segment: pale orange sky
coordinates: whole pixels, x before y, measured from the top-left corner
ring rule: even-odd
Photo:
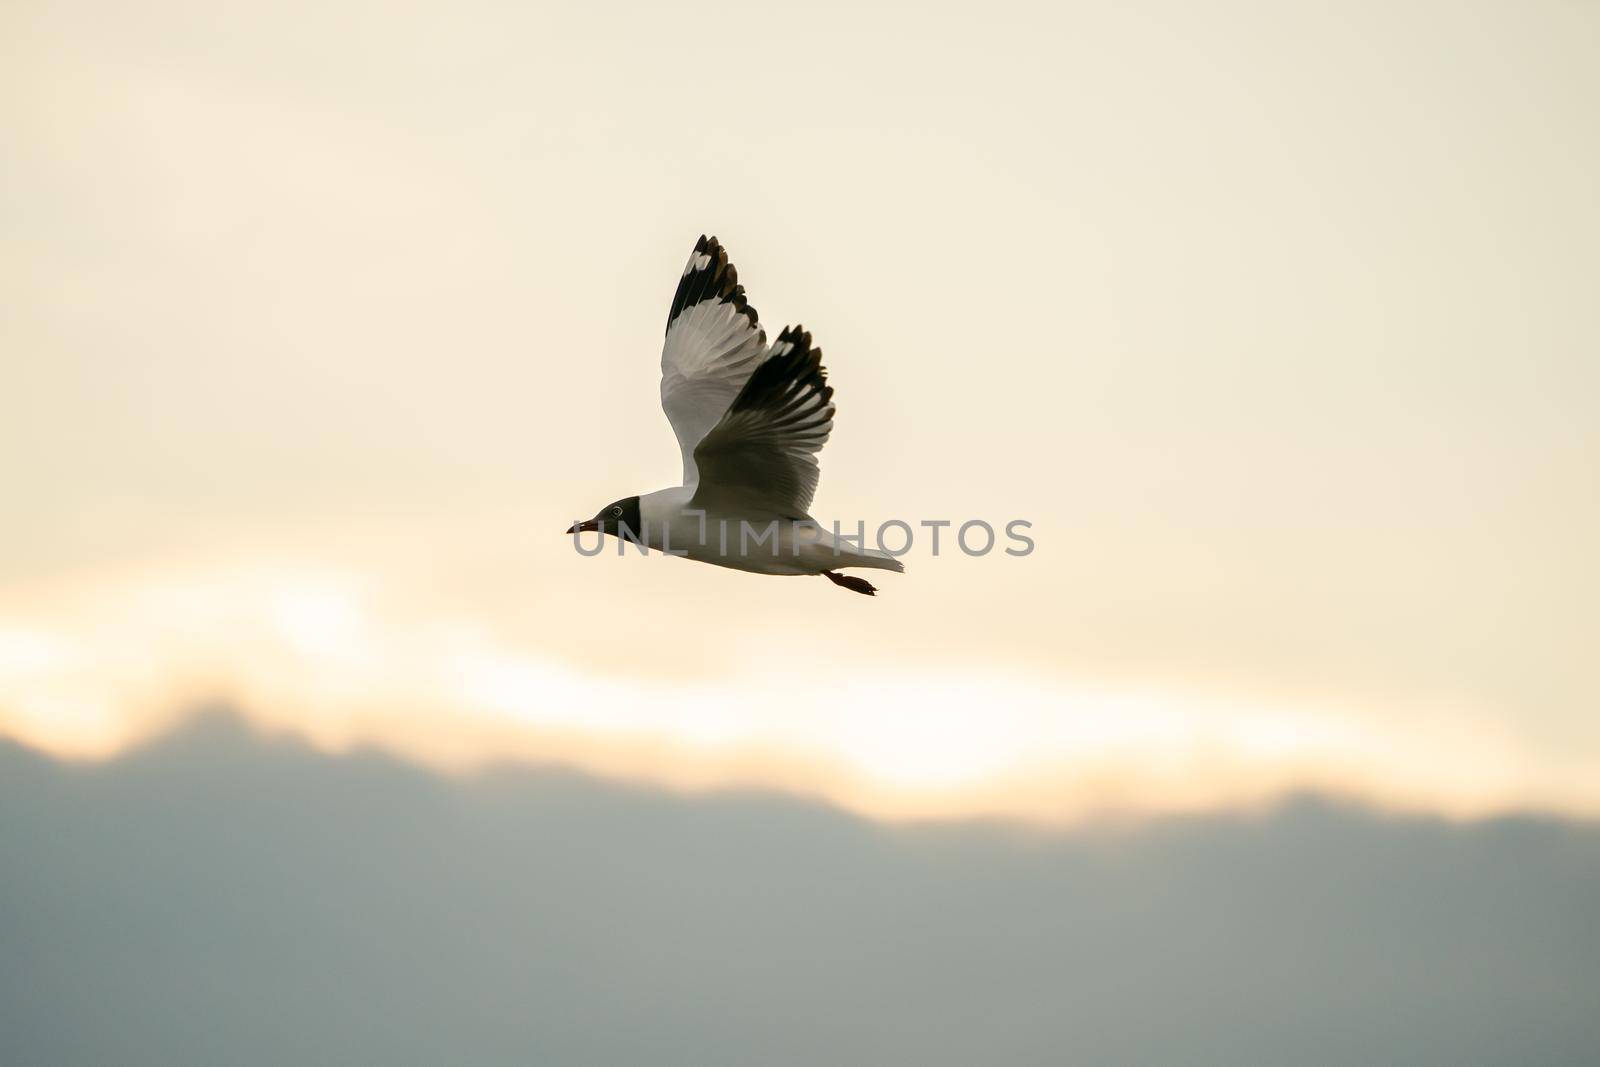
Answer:
[[[260,718],[326,739],[376,739],[438,763],[539,753],[673,781],[757,780],[824,792],[871,810],[1075,811],[1100,802],[1152,808],[1227,803],[1305,784],[1451,811],[1529,804],[1593,812],[1600,801],[1600,677],[1587,659],[1600,634],[1598,203],[1600,13],[1591,4],[1346,6],[1320,13],[1267,4],[1087,6],[854,6],[830,16],[746,7],[724,24],[666,8],[386,8],[337,2],[300,6],[13,4],[0,11],[0,285],[0,731],[64,751],[103,751],[190,698],[226,695]],[[699,232],[721,235],[769,331],[802,320],[823,348],[840,409],[815,508],[819,519],[1030,518],[1039,549],[1028,559],[912,556],[875,600],[673,561],[577,557],[558,530],[610,499],[676,482],[678,453],[656,397],[660,335],[675,276]]]

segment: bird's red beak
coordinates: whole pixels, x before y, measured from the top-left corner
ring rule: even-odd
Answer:
[[[599,521],[592,519],[576,523],[569,527],[566,532],[568,534],[573,534],[581,532],[595,532],[600,530]]]

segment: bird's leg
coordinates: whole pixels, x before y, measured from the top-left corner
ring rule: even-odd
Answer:
[[[851,575],[846,575],[830,570],[822,572],[834,584],[864,595],[875,596],[876,588],[864,579]]]

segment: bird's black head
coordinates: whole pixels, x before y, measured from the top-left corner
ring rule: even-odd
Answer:
[[[567,530],[568,535],[580,532],[597,532],[619,536],[626,535],[641,541],[644,535],[639,496],[632,496],[614,502],[601,509],[594,518],[576,523]]]

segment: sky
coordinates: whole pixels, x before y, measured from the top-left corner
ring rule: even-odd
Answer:
[[[546,762],[671,788],[772,787],[887,819],[990,815],[1070,823],[1098,813],[1231,810],[1310,790],[1416,815],[1600,814],[1600,563],[1600,369],[1597,8],[1583,4],[1075,4],[748,6],[714,19],[656,5],[371,5],[10,3],[0,9],[0,736],[63,759],[106,759],[217,701],[330,752],[368,744],[451,774],[501,762]],[[839,411],[813,513],[822,521],[1028,520],[1037,549],[1024,559],[914,549],[870,601],[813,580],[763,578],[657,558],[580,557],[560,531],[612,499],[675,484],[680,460],[657,398],[659,343],[676,276],[701,232],[721,237],[769,332],[802,321],[823,351]]]

